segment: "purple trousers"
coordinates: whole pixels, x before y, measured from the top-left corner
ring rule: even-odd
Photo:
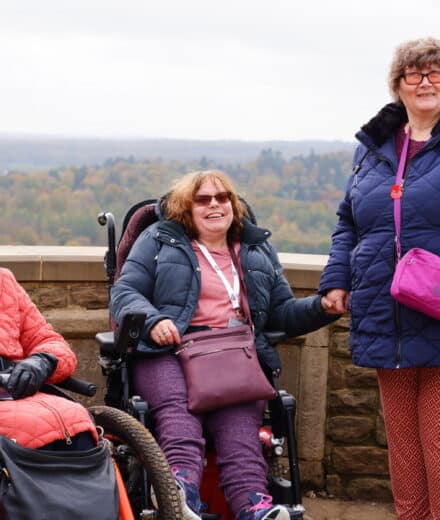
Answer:
[[[220,486],[233,513],[236,517],[240,510],[249,506],[248,494],[252,492],[268,493],[267,486],[267,465],[263,455],[258,433],[262,421],[263,401],[232,406],[199,415],[191,414],[187,408],[187,391],[184,377],[178,358],[171,353],[153,358],[137,360],[133,372],[134,391],[148,402],[154,423],[156,439],[171,466],[186,470],[188,479],[199,487],[202,478],[205,445],[204,432],[206,431],[213,440],[220,477]]]

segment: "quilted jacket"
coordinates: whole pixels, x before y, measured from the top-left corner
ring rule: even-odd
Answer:
[[[75,355],[63,338],[50,326],[9,270],[0,268],[0,356],[12,361],[17,361],[38,352],[52,353],[58,360],[56,370],[47,381],[55,383],[73,374],[77,363]],[[39,392],[33,396],[18,400],[0,400],[0,434],[16,440],[19,444],[29,447],[36,448],[59,439],[67,439],[83,431],[90,431],[97,441],[96,430],[86,409],[79,404],[66,399]]]
[[[157,346],[149,337],[151,328],[159,321],[166,318],[173,320],[180,334],[184,334],[189,325],[197,307],[200,291],[201,276],[199,264],[188,237],[180,224],[162,218],[142,232],[134,244],[122,269],[120,277],[111,292],[111,313],[119,323],[124,312],[144,312],[147,316],[138,351],[148,354],[161,354],[172,349]],[[335,319],[322,311],[319,296],[295,299],[288,283],[283,274],[276,252],[268,242],[270,232],[256,226],[245,218],[241,240],[240,259],[256,336],[256,343],[260,362],[269,372],[281,369],[277,351],[269,345],[263,333],[264,329],[285,331],[289,336],[300,335],[326,325]]]
[[[386,106],[355,135],[360,143],[355,153],[353,172],[349,179],[345,197],[338,209],[339,220],[333,237],[329,260],[321,279],[320,292],[324,293],[333,288],[342,288],[350,292],[351,331],[350,345],[355,365],[386,368],[425,367],[440,366],[440,322],[397,303],[390,295],[390,286],[395,267],[395,262],[393,202],[390,196],[391,187],[395,182],[398,163],[395,141],[396,132],[407,120],[406,111],[402,105],[392,103]],[[412,247],[424,248],[440,256],[440,122],[432,131],[432,137],[407,165],[403,195],[401,201],[401,234],[402,256]]]

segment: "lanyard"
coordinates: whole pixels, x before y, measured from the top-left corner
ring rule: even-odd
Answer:
[[[237,312],[240,308],[240,302],[239,298],[240,294],[240,282],[238,274],[233,261],[231,260],[231,264],[233,279],[233,287],[232,287],[222,271],[206,247],[202,244],[196,241],[195,241],[204,256],[221,280],[226,289],[233,308]]]

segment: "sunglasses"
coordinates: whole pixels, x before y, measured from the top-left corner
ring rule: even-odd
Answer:
[[[208,206],[210,205],[213,198],[220,204],[225,204],[231,200],[231,193],[227,191],[223,192],[220,192],[216,194],[212,195],[207,195],[209,194],[204,195],[202,194],[198,195],[194,195],[193,200],[194,203],[199,205]]]

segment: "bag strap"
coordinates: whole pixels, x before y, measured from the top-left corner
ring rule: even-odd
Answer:
[[[400,229],[401,231],[401,199],[403,192],[404,181],[403,177],[405,170],[408,152],[410,137],[410,128],[409,126],[407,131],[400,156],[398,168],[395,183],[391,188],[390,195],[394,202],[395,239],[397,258],[397,262],[401,256]]]

